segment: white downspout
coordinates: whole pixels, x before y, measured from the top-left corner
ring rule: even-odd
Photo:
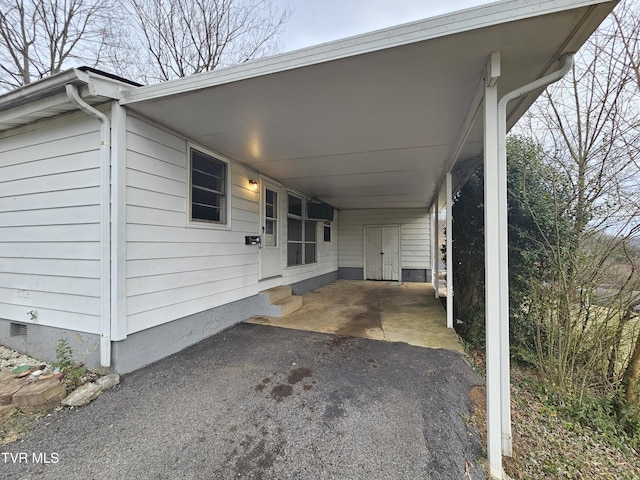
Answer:
[[[70,101],[80,109],[100,121],[100,213],[101,277],[100,281],[101,289],[100,351],[100,358],[101,366],[106,368],[111,366],[111,316],[110,305],[111,301],[110,256],[110,179],[111,147],[110,143],[111,127],[108,117],[84,101],[80,96],[77,89],[74,85],[66,84],[66,93]]]
[[[563,64],[560,69],[535,81],[514,90],[504,95],[498,102],[498,187],[500,199],[499,224],[500,243],[499,252],[499,264],[505,268],[500,268],[499,276],[500,320],[500,357],[502,448],[502,453],[506,456],[512,456],[512,442],[510,397],[510,370],[509,337],[508,256],[507,190],[507,155],[506,146],[507,124],[507,106],[510,101],[560,80],[573,67],[573,53],[567,53],[563,58]]]
[[[434,254],[433,255],[433,267],[434,275],[433,282],[435,293],[434,291],[435,298],[439,298],[439,253],[440,255],[439,246],[439,200],[437,196],[434,202],[433,234],[432,245]]]

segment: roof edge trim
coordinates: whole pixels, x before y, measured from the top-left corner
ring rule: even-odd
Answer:
[[[504,0],[405,24],[391,27],[302,49],[250,61],[242,64],[193,75],[153,85],[127,89],[120,101],[122,105],[174,95],[242,80],[309,66],[409,44],[523,19],[612,2],[613,0],[545,0],[541,1],[523,0]]]
[[[78,69],[70,69],[24,86],[0,96],[0,110],[7,110],[29,102],[59,93],[60,88],[63,88],[66,83],[73,83],[79,85],[88,83],[88,75]]]

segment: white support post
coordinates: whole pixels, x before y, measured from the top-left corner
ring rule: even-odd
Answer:
[[[451,242],[453,237],[452,224],[452,203],[453,198],[452,185],[452,174],[447,171],[446,178],[446,193],[447,197],[446,208],[446,278],[446,301],[447,323],[447,328],[453,328],[454,324],[453,308],[453,297],[454,293],[453,289],[454,281],[453,271],[452,248]]]
[[[126,311],[126,181],[127,176],[126,161],[127,147],[126,143],[127,127],[127,109],[114,100],[111,109],[112,136],[111,159],[111,264],[111,341],[119,341],[127,338]]]
[[[490,476],[499,480],[503,479],[501,434],[502,436],[501,401],[501,332],[500,269],[500,248],[501,244],[500,223],[500,191],[498,186],[500,174],[498,152],[498,100],[497,81],[500,75],[500,52],[493,52],[487,65],[484,110],[484,224],[485,236],[485,305],[486,339],[486,386],[487,408],[487,450]]]
[[[435,293],[435,298],[439,298],[439,224],[438,220],[439,214],[439,209],[438,198],[436,198],[434,202],[433,233],[433,237],[432,241],[433,247],[433,269],[434,273],[433,282]]]

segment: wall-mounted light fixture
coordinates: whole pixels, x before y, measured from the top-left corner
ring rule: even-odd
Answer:
[[[249,183],[252,190],[256,191],[258,190],[258,181],[251,179],[250,178]]]

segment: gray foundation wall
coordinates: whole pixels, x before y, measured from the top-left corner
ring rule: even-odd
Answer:
[[[258,295],[255,295],[129,335],[125,340],[112,342],[112,365],[108,370],[123,374],[131,372],[182,350],[253,316],[258,313]],[[106,371],[100,365],[100,339],[98,335],[34,324],[27,324],[25,335],[12,335],[11,321],[0,319],[0,343],[10,348],[47,362],[56,362],[55,348],[60,339],[66,339],[73,352],[75,360],[93,371],[102,372]],[[292,284],[294,294],[301,295],[337,279],[338,271],[333,272]],[[13,328],[14,332],[25,330]]]
[[[402,269],[401,276],[401,280],[404,282],[420,282],[425,283],[431,281],[431,269]],[[339,267],[338,274],[338,278],[349,280],[364,280],[364,269],[361,267]]]
[[[55,349],[59,341],[64,339],[71,348],[76,362],[84,364],[88,368],[95,371],[100,371],[100,339],[99,335],[35,324],[22,324],[0,318],[0,343],[7,347],[46,362],[51,363],[57,360]],[[26,325],[26,335],[12,335],[11,323],[15,325]],[[23,333],[25,328],[14,329]]]
[[[177,352],[221,331],[258,314],[258,295],[250,297],[227,304],[130,335],[123,341],[113,343],[112,356],[115,370],[119,373],[127,373],[140,368]],[[292,284],[292,293],[300,295],[336,280],[338,276],[336,271]]]
[[[338,271],[334,271],[329,273],[298,282],[291,285],[292,289],[292,293],[295,295],[302,295],[322,286],[332,282],[339,278]]]
[[[250,297],[204,311],[129,335],[125,340],[112,343],[112,355],[113,369],[119,373],[126,373],[136,370],[184,349],[231,326],[255,315],[257,311],[257,295]]]
[[[348,280],[364,280],[364,271],[363,267],[339,267],[338,272],[338,278]]]
[[[402,269],[402,282],[420,282],[422,283],[431,282],[431,269]]]

